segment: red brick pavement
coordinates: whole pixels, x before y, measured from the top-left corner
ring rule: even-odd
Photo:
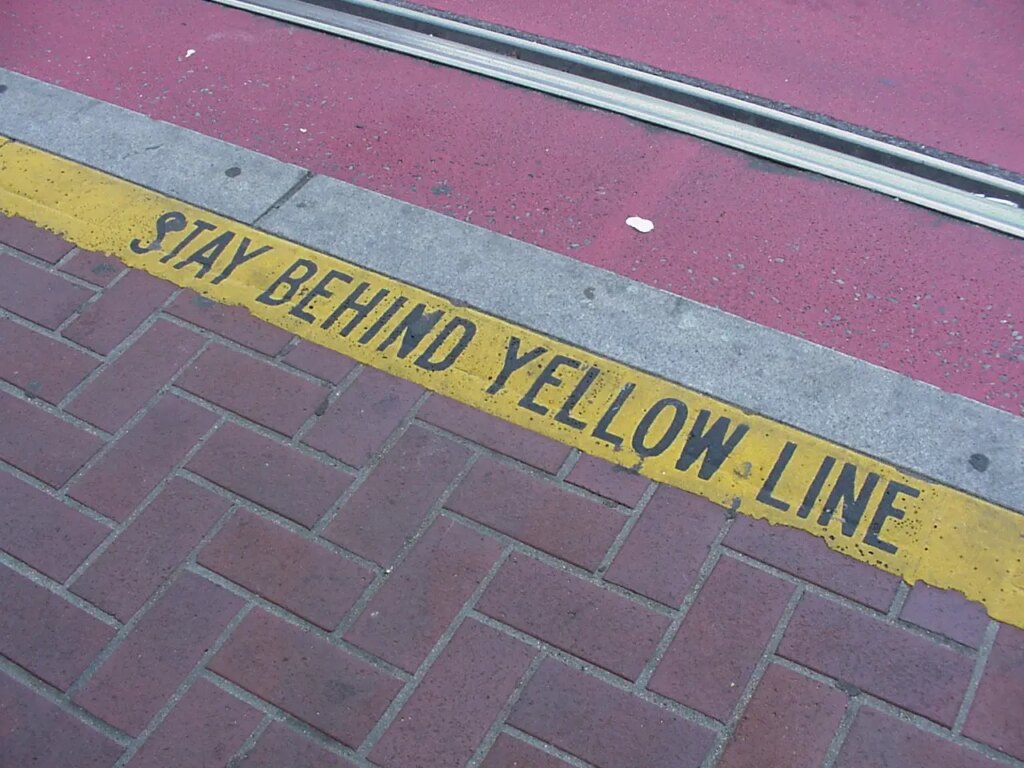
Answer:
[[[0,766],[51,766],[602,766],[786,766],[1024,766],[1024,632],[989,621],[980,609],[952,593],[916,587],[833,553],[808,535],[747,520],[686,494],[654,484],[282,333],[236,309],[220,307],[15,221],[0,222],[0,596]]]

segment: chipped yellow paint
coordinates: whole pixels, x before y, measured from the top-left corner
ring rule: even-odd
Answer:
[[[0,145],[0,211],[32,220],[84,248],[113,255],[130,265],[225,304],[243,306],[260,318],[318,344],[662,482],[702,496],[750,516],[809,531],[833,549],[906,579],[957,590],[986,606],[992,617],[1024,628],[1024,516],[906,473],[891,465],[501,319],[452,303],[444,298],[47,153],[13,142]],[[709,434],[717,423],[720,443],[734,437],[736,444],[719,452],[720,466],[699,450],[694,435]],[[378,294],[382,299],[362,317],[343,309],[331,316],[345,297],[354,296],[365,303]],[[536,351],[536,356],[499,382],[510,349],[518,358]],[[226,271],[234,255],[240,263]]]

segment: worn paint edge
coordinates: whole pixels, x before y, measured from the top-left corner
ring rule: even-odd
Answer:
[[[246,307],[252,314],[302,337],[504,419],[755,518],[808,531],[836,550],[908,580],[954,589],[984,604],[994,618],[1024,628],[1024,516],[949,487],[915,477],[892,465],[636,369],[366,269],[18,142],[0,144],[0,210],[58,232],[80,247],[107,253],[127,264],[223,303]],[[363,316],[333,315],[345,298],[367,301],[378,294],[382,298]],[[716,426],[723,425],[715,449],[699,451],[702,436],[712,446]],[[543,349],[513,371],[508,363]]]

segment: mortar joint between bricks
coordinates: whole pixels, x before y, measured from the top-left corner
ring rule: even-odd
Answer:
[[[388,565],[377,566],[374,580],[370,583],[336,627],[333,634],[339,637],[343,636],[352,626],[372,599],[379,591],[395,569],[400,565],[437,519],[443,512],[443,504],[453,490],[472,467],[476,460],[476,456],[470,455],[462,469],[442,492],[419,525],[403,546],[394,556]]]
[[[303,340],[301,337],[293,335],[271,359],[276,362],[286,364],[283,359],[300,344]]]
[[[531,746],[542,752],[566,763],[574,768],[600,768],[593,764],[562,750],[555,746],[542,741],[528,733],[510,725],[506,725],[503,732],[515,739]]]
[[[508,718],[523,692],[547,656],[542,653],[537,653],[522,675],[497,716],[484,736],[473,756],[466,764],[466,768],[477,768],[484,759],[505,726]]]
[[[692,586],[686,595],[647,663],[636,681],[636,688],[645,690],[651,678],[678,632],[689,611],[724,551],[722,544],[732,524],[732,519],[726,519],[718,533],[713,540],[706,557],[700,568]]]
[[[63,410],[90,385],[119,361],[123,354],[132,348],[136,341],[154,326],[163,316],[159,308],[145,319],[112,350],[106,355],[101,357],[102,361],[86,378],[70,391],[65,396],[58,405]],[[180,376],[199,356],[208,347],[208,342],[204,342],[199,349],[179,366],[160,387],[156,395],[143,405],[130,421],[137,422],[139,413],[151,406],[157,395],[161,395],[167,391]]]
[[[122,623],[115,617],[69,590],[65,585],[40,572],[28,564],[0,550],[0,567],[5,567],[71,604],[84,611],[97,620],[117,630],[122,628]]]
[[[554,475],[556,481],[563,482],[569,473],[578,462],[581,456],[580,450],[576,448],[572,448]]]
[[[72,245],[73,247],[52,265],[58,270],[72,261],[75,257],[84,252],[80,247]]]
[[[835,733],[827,749],[822,764],[822,768],[832,768],[845,742],[854,721],[863,703],[861,697],[855,696],[848,699],[847,704]]]
[[[477,521],[446,508],[441,512],[444,516],[489,537],[496,539],[504,545],[511,547],[512,551],[538,561],[563,572],[574,576],[604,591],[613,593],[660,615],[672,618],[676,617],[677,611],[673,608],[628,588],[603,579],[598,574],[585,568],[555,556]]]
[[[407,413],[380,447],[361,468],[354,468],[355,478],[339,497],[311,528],[317,535],[321,535],[338,513],[366,481],[406,432],[415,419],[416,413],[429,396],[429,392],[424,392],[412,405]],[[343,379],[343,387],[339,384],[338,397],[350,387],[363,368],[358,366]]]
[[[556,660],[642,700],[716,732],[723,728],[723,723],[699,711],[661,695],[639,687],[632,681],[549,643],[492,617],[473,609],[468,615],[477,621],[491,628],[504,633],[540,651],[548,658]]]
[[[355,763],[362,768],[376,768],[358,756],[355,752],[318,729],[294,716],[207,668],[202,675],[203,679],[266,715],[271,720],[299,733],[313,741],[326,750]]]
[[[157,713],[151,718],[149,722],[119,759],[113,768],[124,768],[157,729],[188,691],[203,674],[207,664],[220,650],[234,631],[239,626],[251,609],[251,605],[243,604],[235,615],[210,646],[202,655],[197,663]]]
[[[999,625],[995,620],[990,620],[987,626],[973,667],[971,676],[952,729],[953,733],[958,735],[962,734],[971,707],[982,678],[999,630]]]
[[[923,731],[983,755],[999,763],[1017,768],[1024,768],[1024,762],[988,746],[956,734],[949,728],[944,727],[925,717],[891,703],[862,690],[856,690],[855,695],[850,693],[851,686],[844,681],[829,677],[784,657],[776,656],[773,662],[824,685],[828,685],[846,694],[858,702],[860,707],[866,706],[890,716],[904,721]]]
[[[627,516],[633,515],[633,509],[581,487],[568,482],[558,480],[557,476],[544,471],[525,462],[428,422],[417,419],[417,426],[475,451],[488,458],[516,469],[524,473],[554,485],[568,493],[585,498]]]
[[[254,748],[257,742],[275,720],[270,714],[265,713],[260,722],[225,764],[225,768],[237,768],[247,756]],[[208,679],[205,675],[203,679]]]
[[[733,735],[743,715],[775,654],[791,618],[804,592],[803,585],[798,585],[785,606],[768,641],[749,678],[740,697],[717,739],[706,761],[707,766],[714,765],[724,751],[727,742]]]
[[[0,673],[4,674],[33,691],[78,721],[102,733],[124,749],[132,742],[132,737],[72,702],[67,694],[45,682],[10,660],[0,655]]]
[[[910,587],[906,582],[901,580],[898,584],[890,606],[887,615],[891,622],[896,622],[899,618],[910,592]]]
[[[200,564],[192,563],[188,567],[189,571],[206,579],[241,598],[253,606],[312,635],[324,640],[375,667],[394,678],[405,681],[411,678],[410,673],[317,625],[262,596]]]
[[[499,556],[437,640],[412,677],[399,692],[366,737],[357,751],[360,755],[366,757],[393,722],[425,677],[437,659],[447,647],[455,633],[468,617],[472,615],[477,601],[490,584],[509,556],[509,549],[506,547]]]
[[[116,523],[108,537],[96,547],[69,577],[66,582],[69,587],[75,583],[90,566],[110,548],[113,544],[124,532],[163,491],[166,487],[178,474],[191,458],[219,427],[220,420],[217,420],[190,448],[183,457],[141,500],[123,521]]]
[[[103,361],[106,357],[78,343],[59,334],[55,331],[21,317],[0,307],[0,317],[22,327],[39,334],[53,341],[60,342],[90,358],[94,361]]]
[[[633,512],[627,519],[609,548],[595,572],[604,581],[604,575],[621,550],[643,512],[655,494],[657,485],[651,482],[633,508]]]

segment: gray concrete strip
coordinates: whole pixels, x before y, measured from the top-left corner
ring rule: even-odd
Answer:
[[[254,152],[22,75],[0,68],[0,83],[8,88],[0,96],[0,133],[147,187],[250,224],[306,175],[302,169]]]
[[[316,176],[259,223],[266,230],[711,395],[1010,508],[1024,512],[1024,419],[783,333],[525,243],[329,178]],[[0,82],[10,86],[0,98],[0,133],[226,215],[250,222],[293,187],[304,171],[286,163],[0,70]],[[968,459],[982,453],[990,460],[986,471],[975,470]],[[228,180],[223,171],[232,166],[243,168],[243,175]],[[161,147],[147,152],[145,142],[158,135]],[[132,155],[141,145],[145,159]]]

